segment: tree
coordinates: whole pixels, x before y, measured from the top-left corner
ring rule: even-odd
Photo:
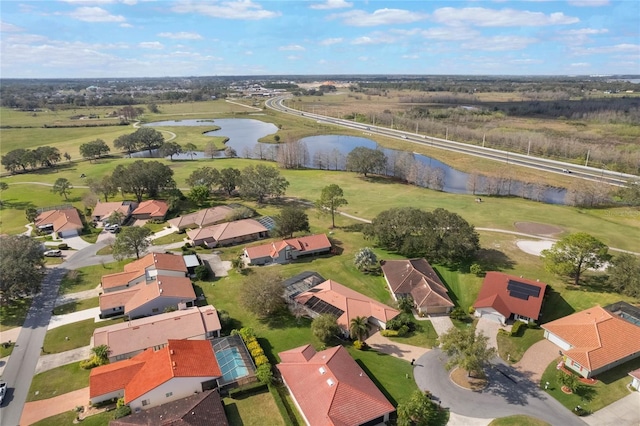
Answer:
[[[193,156],[195,155],[197,151],[197,147],[195,144],[191,143],[187,143],[184,147],[184,152],[188,155],[190,156],[191,160],[193,160]]]
[[[63,156],[69,163],[71,160],[71,155],[67,152],[66,151],[63,155]]]
[[[4,191],[8,189],[9,187],[9,185],[5,182],[0,182],[0,191]],[[0,194],[0,207],[3,206],[3,200]]]
[[[350,322],[349,328],[350,338],[363,342],[369,335],[368,318],[364,316],[358,316],[353,318]]]
[[[218,151],[214,142],[208,142],[205,146],[204,151],[204,155],[212,159],[215,158],[216,155]]]
[[[28,220],[28,223],[34,223],[38,215],[38,211],[34,208],[32,207],[26,209],[25,212],[26,219]]]
[[[116,259],[120,260],[131,256],[135,254],[136,258],[139,259],[141,253],[145,251],[149,246],[150,242],[148,238],[151,234],[150,228],[142,227],[132,226],[123,228],[121,232],[117,236],[113,246],[113,254]]]
[[[330,343],[334,336],[338,335],[340,333],[340,329],[338,325],[336,316],[326,313],[328,314],[322,314],[313,319],[311,326],[312,332],[317,339],[326,344]]]
[[[207,187],[203,185],[193,186],[188,195],[188,198],[193,201],[196,205],[201,206],[205,204],[209,196],[209,191]]]
[[[625,204],[632,206],[640,206],[640,182],[634,181],[628,181],[626,185],[618,189],[615,194]]]
[[[205,186],[210,192],[214,185],[219,183],[221,177],[220,173],[217,169],[205,166],[194,170],[186,180],[187,184],[192,187],[199,186]]]
[[[6,169],[13,173],[21,168],[25,171],[26,169],[26,165],[24,160],[27,149],[19,148],[14,150],[7,152],[7,154],[2,156],[0,162]]]
[[[159,150],[161,156],[164,157],[169,156],[171,161],[173,160],[173,155],[175,155],[179,154],[183,152],[182,149],[181,145],[175,142],[166,142],[164,143],[163,143]]]
[[[541,251],[541,254],[545,267],[548,271],[560,275],[567,275],[573,278],[575,285],[579,285],[581,274],[588,269],[597,269],[603,266],[611,257],[608,253],[608,247],[598,239],[586,233],[580,232],[565,236],[553,245],[550,249]]]
[[[397,304],[399,310],[405,313],[411,314],[415,305],[414,298],[413,300],[412,296],[409,295],[404,297],[400,297]]]
[[[375,254],[372,249],[368,247],[364,247],[358,251],[354,257],[354,265],[361,271],[365,271],[377,264],[377,258]]]
[[[243,306],[259,317],[265,318],[279,311],[285,307],[284,290],[281,277],[277,271],[271,269],[269,270],[261,270],[259,274],[251,274],[244,280],[240,292],[240,299]]]
[[[107,219],[108,224],[115,224],[120,225],[124,222],[125,218],[125,214],[120,211],[116,210],[111,213]]]
[[[346,169],[363,175],[367,178],[367,174],[374,173],[383,173],[386,168],[386,157],[383,151],[364,147],[356,147],[347,155],[346,162]]]
[[[337,184],[330,184],[322,189],[321,196],[316,202],[316,206],[321,213],[328,212],[331,214],[332,222],[332,228],[335,228],[335,213],[339,207],[348,204],[347,200],[343,198],[343,191]]]
[[[122,135],[116,138],[113,143],[115,148],[123,150],[130,156],[134,152],[135,152],[137,148],[136,141],[132,136],[132,134],[125,134],[127,135]]]
[[[267,197],[279,197],[284,195],[286,189],[290,184],[285,178],[281,176],[279,171],[274,167],[263,165],[247,166],[241,173],[239,185],[240,194],[242,198],[253,199],[262,204]]]
[[[275,233],[279,236],[292,238],[295,231],[303,231],[310,232],[309,218],[302,208],[294,206],[286,206],[274,218],[276,225]]]
[[[104,202],[108,202],[108,198],[117,194],[118,190],[118,186],[116,184],[113,180],[111,176],[107,175],[102,178],[103,179],[97,180],[91,178],[87,180],[87,184],[92,192],[97,195],[102,195],[104,198]]]
[[[434,402],[430,399],[428,395],[420,390],[415,390],[409,399],[398,404],[397,411],[397,426],[429,426],[437,424],[438,412],[438,408]]]
[[[69,180],[65,178],[58,178],[55,182],[52,188],[52,192],[64,196],[65,200],[68,200],[68,195],[73,187]]]
[[[160,111],[157,104],[154,102],[152,102],[147,105],[147,109],[152,113],[159,113]]]
[[[224,151],[226,157],[229,158],[233,158],[237,157],[237,153],[236,150],[229,146],[227,146]]]
[[[146,149],[151,156],[153,150],[161,147],[164,142],[164,138],[162,134],[158,131],[149,127],[141,127],[129,136],[134,140],[135,145],[137,149]]]
[[[44,277],[45,271],[43,252],[41,243],[27,236],[21,235],[17,236],[0,236],[0,278],[0,301],[7,302],[16,300],[37,293],[40,289],[41,284]]]
[[[611,265],[607,268],[608,278],[608,283],[614,290],[626,295],[634,297],[640,297],[640,258],[634,255],[627,253],[620,253],[613,258]]]
[[[151,198],[155,198],[161,189],[170,189],[175,188],[175,182],[173,179],[173,170],[167,166],[155,160],[151,161],[138,160],[127,165],[118,165],[112,174],[112,179],[116,185],[120,187],[121,191],[133,193],[136,197],[138,202],[141,202],[144,194],[146,194]]]
[[[48,146],[42,146],[37,148],[34,152],[35,156],[40,163],[41,167],[53,167],[56,163],[60,161],[61,155],[58,149],[54,147]]]
[[[97,362],[97,365],[104,365],[109,363],[109,357],[110,349],[108,345],[104,344],[103,345],[99,345],[92,348],[91,347],[91,351]]]
[[[570,373],[566,373],[563,371],[557,371],[557,380],[560,385],[565,388],[574,393],[578,390],[580,386],[580,382],[578,378],[574,374]]]
[[[79,149],[80,153],[84,158],[89,159],[90,162],[95,159],[99,158],[103,155],[108,153],[110,150],[109,146],[101,139],[96,139],[96,140],[80,145]]]
[[[453,327],[443,334],[439,336],[438,340],[442,349],[450,358],[447,364],[447,368],[451,368],[455,366],[466,370],[470,377],[473,373],[481,374],[488,361],[496,355],[496,349],[488,346],[488,337],[480,333],[476,334],[474,329],[470,327],[462,329]]]
[[[221,190],[224,190],[230,197],[239,184],[241,176],[241,171],[237,169],[232,168],[228,167],[230,168],[225,168],[220,171],[220,178],[218,183]]]

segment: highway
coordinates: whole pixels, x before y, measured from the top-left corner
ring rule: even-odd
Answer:
[[[639,176],[569,163],[527,155],[489,148],[433,137],[426,135],[359,123],[347,120],[300,111],[286,106],[282,102],[290,96],[280,96],[266,100],[265,105],[269,108],[284,113],[303,117],[317,122],[335,125],[362,131],[366,134],[390,137],[420,145],[451,151],[511,164],[535,169],[551,173],[565,174],[573,178],[577,178],[605,183],[617,186],[623,186],[630,181],[640,181]]]

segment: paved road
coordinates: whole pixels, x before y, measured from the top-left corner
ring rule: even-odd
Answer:
[[[522,414],[541,419],[553,425],[570,426],[586,425],[583,421],[561,405],[554,399],[545,394],[522,373],[515,370],[498,359],[494,360],[494,364],[487,372],[490,385],[481,392],[473,392],[455,385],[448,377],[449,373],[444,367],[447,358],[440,349],[435,348],[420,357],[416,362],[414,369],[414,376],[420,389],[431,391],[434,396],[439,399],[443,407],[449,408],[451,412],[469,417],[490,419],[518,414]],[[503,372],[510,377],[505,376]]]
[[[16,341],[15,347],[3,372],[3,379],[8,383],[8,390],[3,405],[0,426],[15,426],[19,424],[21,415],[40,354],[51,315],[58,292],[60,282],[67,270],[60,268],[50,268],[43,281],[41,293],[35,296],[19,336]]]

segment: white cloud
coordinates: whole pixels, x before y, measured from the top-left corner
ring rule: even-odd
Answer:
[[[411,23],[426,19],[428,15],[412,11],[397,9],[390,9],[386,8],[377,10],[372,13],[368,13],[361,10],[356,10],[348,12],[330,15],[329,19],[341,19],[345,24],[358,27],[384,25],[402,24]]]
[[[633,54],[637,55],[640,61],[640,44],[622,43],[624,44],[620,44],[609,46],[603,46],[584,48],[585,47],[574,48],[573,53],[577,55],[606,54],[621,53],[629,54],[633,55]]]
[[[123,28],[133,28],[133,25],[132,25],[128,23],[121,23],[119,26]]]
[[[74,4],[97,5],[101,5],[118,3],[122,3],[128,5],[135,5],[137,2],[137,0],[61,0],[67,3]]]
[[[317,63],[323,65],[327,63],[328,63],[328,61],[324,59],[321,59],[317,61]]]
[[[563,34],[572,35],[591,35],[608,33],[608,29],[597,29],[587,28],[583,28],[581,29],[576,29],[564,31],[560,32]]]
[[[168,38],[172,39],[193,40],[199,40],[203,38],[202,36],[196,33],[190,32],[178,32],[174,33],[170,32],[164,32],[157,34],[160,37]]]
[[[283,51],[303,51],[307,50],[303,47],[299,45],[289,45],[285,46],[281,46],[278,50]]]
[[[357,58],[357,59],[361,61],[365,61],[365,62],[370,60],[370,58],[366,56],[361,56]]]
[[[402,55],[402,58],[405,59],[418,59],[420,58],[419,55],[413,54],[411,55]]]
[[[353,40],[350,44],[357,45],[364,45],[387,44],[396,43],[398,40],[398,38],[387,34],[378,32],[373,34],[370,36],[365,36],[359,37]]]
[[[18,26],[2,21],[0,21],[0,32],[7,33],[13,33],[20,32],[24,31],[24,29]]]
[[[544,62],[543,60],[527,58],[528,59],[513,59],[508,61],[509,63],[514,64],[521,64],[525,65],[532,64],[539,64]]]
[[[335,44],[338,44],[343,42],[343,38],[327,38],[329,39],[325,39],[319,42],[320,45],[327,46]]]
[[[435,27],[424,30],[419,34],[428,39],[443,40],[448,40],[452,41],[457,40],[465,40],[477,37],[480,33],[477,31],[467,27],[449,26],[451,27]]]
[[[525,48],[529,45],[537,42],[538,40],[534,38],[523,37],[519,36],[493,36],[491,37],[479,37],[461,44],[461,46],[466,49],[484,51],[501,51],[520,50]]]
[[[569,4],[575,6],[582,7],[584,6],[589,7],[593,7],[606,6],[610,4],[609,0],[569,0]]]
[[[325,10],[345,8],[349,8],[353,6],[353,3],[342,0],[327,0],[323,3],[314,4],[310,6],[311,9],[320,10]]]
[[[172,10],[178,13],[192,13],[206,15],[214,18],[227,19],[234,19],[257,20],[273,18],[281,15],[279,12],[274,12],[263,9],[261,5],[253,3],[251,0],[234,1],[201,3],[190,0],[186,0],[175,5]]]
[[[297,60],[302,59],[298,56],[294,55],[287,56],[287,59],[290,60]]]
[[[456,25],[469,24],[482,27],[505,27],[538,26],[556,25],[573,24],[579,22],[578,18],[564,15],[561,11],[547,15],[541,12],[534,12],[510,9],[495,10],[480,7],[462,8],[443,7],[445,8],[436,9],[433,14],[433,20],[446,25]]]
[[[163,49],[164,47],[163,43],[157,42],[140,42],[137,46],[143,49],[152,49],[156,50]]]
[[[120,15],[113,15],[104,9],[97,7],[81,7],[68,14],[71,17],[77,19],[81,21],[90,22],[124,22],[125,18]]]
[[[253,54],[253,52],[251,51],[245,51],[244,54],[248,56],[254,55]]]
[[[584,62],[580,62],[578,63],[571,63],[570,66],[573,67],[578,67],[582,68],[590,66],[590,63]]]

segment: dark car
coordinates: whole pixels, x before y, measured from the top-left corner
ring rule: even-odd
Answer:
[[[2,405],[5,395],[6,395],[7,385],[5,382],[0,382],[0,405]]]

